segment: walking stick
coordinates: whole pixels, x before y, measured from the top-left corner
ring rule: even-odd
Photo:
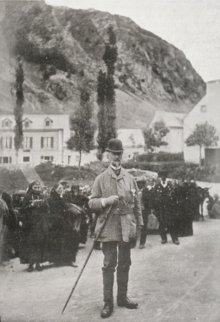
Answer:
[[[100,230],[99,234],[98,235],[95,239],[93,243],[92,247],[89,253],[81,270],[76,281],[64,306],[61,314],[63,314],[74,291],[82,274],[91,255],[93,251],[96,240],[97,241],[101,234],[107,222],[108,218],[108,216],[112,208],[112,205],[111,205],[106,215],[106,219],[103,225]]]

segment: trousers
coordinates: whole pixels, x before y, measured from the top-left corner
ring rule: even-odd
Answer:
[[[167,240],[167,232],[168,230],[171,236],[173,242],[174,241],[178,239],[178,233],[176,227],[176,225],[175,224],[165,225],[163,221],[162,221],[160,222],[159,223],[159,232],[162,240],[168,241]]]
[[[141,233],[140,241],[140,245],[145,245],[147,236],[148,228],[147,229],[148,221],[148,216],[150,213],[150,211],[148,210],[142,210],[142,214],[144,225],[142,228]]]
[[[118,298],[122,299],[127,297],[128,282],[129,276],[129,271],[131,263],[131,254],[130,247],[129,243],[113,241],[111,242],[103,242],[102,249],[104,256],[103,266],[102,270],[103,274],[103,298],[105,303],[109,303],[113,306],[113,295],[114,277],[114,273],[117,266],[117,284],[118,288],[117,295]]]

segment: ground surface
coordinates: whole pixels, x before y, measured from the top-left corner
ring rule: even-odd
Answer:
[[[194,237],[180,238],[180,245],[176,246],[170,242],[165,245],[160,245],[160,239],[158,235],[149,235],[145,250],[132,249],[132,265],[130,274],[129,291],[130,297],[138,301],[139,305],[138,310],[129,310],[115,306],[113,315],[107,320],[117,322],[121,321],[158,322],[220,322],[220,220],[213,220],[209,219],[204,222],[194,222]],[[48,268],[41,272],[26,273],[26,265],[21,265],[18,259],[12,260],[9,265],[0,268],[0,314],[2,322],[42,322],[101,321],[100,312],[102,305],[102,280],[101,276],[102,252],[95,250],[63,315],[61,315],[61,311],[84,262],[91,246],[91,239],[86,246],[80,249],[77,260],[78,268],[64,267]]]

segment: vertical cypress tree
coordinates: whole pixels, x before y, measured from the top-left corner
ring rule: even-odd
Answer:
[[[80,171],[82,154],[83,152],[88,153],[94,148],[94,136],[95,128],[92,122],[92,118],[93,106],[90,97],[90,93],[83,87],[80,94],[80,105],[76,111],[73,117],[70,119],[71,129],[75,132],[73,136],[71,136],[67,142],[67,148],[71,150],[79,151],[79,159],[78,168]]]
[[[115,94],[115,83],[114,79],[115,65],[117,59],[117,55],[116,36],[114,32],[113,27],[109,26],[108,31],[109,41],[106,45],[104,54],[103,59],[106,65],[107,69],[107,73],[104,73],[100,70],[98,78],[98,87],[97,92],[98,96],[97,100],[99,107],[98,117],[99,125],[99,131],[97,140],[98,144],[99,156],[104,152],[108,141],[112,138],[116,138],[117,134],[115,126],[116,115]]]
[[[22,120],[23,114],[23,110],[22,106],[24,101],[23,87],[24,77],[23,66],[22,61],[20,56],[17,57],[16,76],[16,80],[15,84],[16,88],[16,104],[14,109],[15,123],[15,133],[14,142],[16,153],[16,162],[18,162],[18,152],[22,144],[23,138],[23,125]]]
[[[97,96],[97,102],[99,106],[98,117],[98,135],[97,139],[98,145],[98,151],[99,149],[98,157],[101,159],[102,154],[104,153],[106,146],[106,108],[105,104],[106,90],[106,74],[101,71],[100,69],[98,77]]]

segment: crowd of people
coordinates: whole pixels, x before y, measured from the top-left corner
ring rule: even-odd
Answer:
[[[94,248],[101,249],[104,255],[103,266],[103,284],[104,306],[101,312],[103,318],[109,317],[113,310],[113,295],[114,273],[117,267],[117,282],[118,286],[117,305],[131,309],[136,309],[138,305],[127,297],[127,291],[131,258],[130,249],[136,245],[136,239],[139,238],[139,248],[144,249],[149,230],[155,230],[159,232],[162,244],[168,243],[167,234],[169,233],[174,244],[179,245],[179,237],[193,236],[193,220],[204,219],[206,209],[211,218],[220,218],[220,204],[218,196],[210,197],[208,189],[199,187],[190,177],[173,180],[167,179],[168,175],[167,171],[160,171],[157,178],[135,178],[124,169],[121,165],[123,150],[122,142],[117,139],[113,139],[108,142],[107,148],[109,163],[109,167],[97,177],[92,187],[87,187],[84,192],[76,184],[69,187],[65,181],[55,184],[52,189],[43,188],[39,181],[32,182],[23,196],[10,196],[4,189],[0,189],[0,261],[10,255],[19,257],[21,262],[28,264],[27,272],[32,272],[35,268],[40,272],[43,268],[41,264],[47,261],[56,266],[65,265],[76,267],[76,256],[80,243],[86,243],[89,229],[91,234],[95,239]]]
[[[76,256],[78,249],[80,243],[85,243],[87,239],[88,227],[88,198],[79,192],[79,187],[74,185],[69,189],[64,182],[56,183],[51,190],[43,187],[39,181],[34,181],[29,186],[25,194],[20,196],[19,200],[4,191],[1,191],[0,206],[2,205],[2,228],[0,233],[1,237],[1,260],[5,261],[12,256],[18,256],[22,264],[29,264],[27,272],[32,272],[35,264],[36,270],[41,271],[42,269],[41,263],[45,262],[49,262],[56,266],[63,265],[68,265],[76,267]]]
[[[36,263],[36,270],[42,270],[40,263],[47,261],[52,262],[56,265],[67,265],[76,266],[76,255],[80,243],[86,243],[88,230],[93,238],[98,215],[89,208],[88,204],[91,187],[87,187],[86,192],[80,191],[79,185],[68,186],[66,180],[56,184],[50,189],[41,186],[40,182],[34,181],[28,188],[24,195],[17,199],[12,197],[1,188],[1,199],[8,205],[3,218],[2,228],[5,227],[1,234],[1,243],[4,247],[6,254],[0,254],[3,259],[8,257],[8,253],[12,256],[18,255],[22,263],[29,263],[28,271],[32,272]],[[159,232],[162,244],[167,243],[167,233],[170,233],[173,243],[179,245],[178,237],[193,236],[193,221],[199,219],[201,215],[201,205],[204,201],[203,213],[208,212],[209,218],[220,218],[220,203],[217,194],[212,198],[206,189],[206,194],[200,194],[205,191],[199,187],[189,178],[179,178],[179,180],[167,180],[167,171],[160,171],[158,178],[136,179],[142,211],[143,225],[140,235],[140,249],[144,248],[148,233],[155,230]],[[101,242],[96,241],[94,249],[101,249]]]

